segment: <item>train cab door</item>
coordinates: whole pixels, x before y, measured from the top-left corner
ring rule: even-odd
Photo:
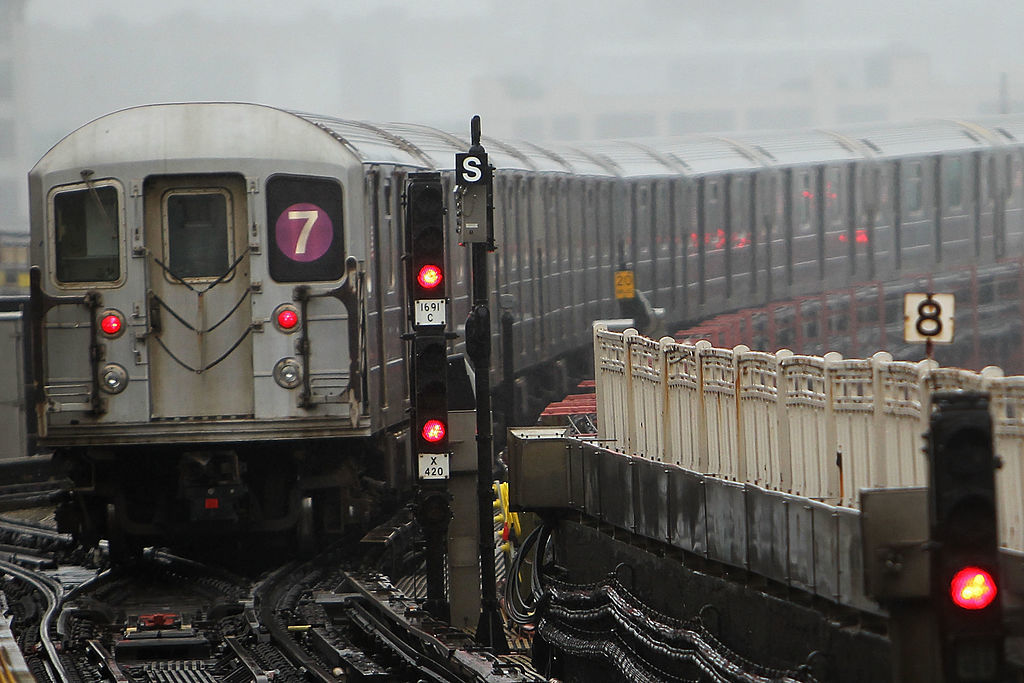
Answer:
[[[144,190],[145,241],[148,246],[148,284],[147,301],[149,317],[148,347],[150,390],[150,411],[152,419],[226,417],[245,417],[253,415],[253,375],[251,329],[250,274],[247,235],[247,197],[244,178],[235,175],[159,176],[147,179]]]

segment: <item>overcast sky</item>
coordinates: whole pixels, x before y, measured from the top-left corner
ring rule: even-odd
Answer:
[[[949,83],[978,81],[995,91],[1001,71],[1024,72],[1024,3],[989,0],[856,0],[723,0],[454,0],[408,1],[390,0],[27,0],[30,152],[36,156],[69,130],[111,110],[154,101],[185,100],[247,100],[361,119],[414,121],[449,128],[462,123],[482,104],[475,92],[483,82],[510,82],[522,89],[568,88],[590,93],[643,97],[714,80],[716,74],[681,74],[650,67],[674,55],[774,48],[813,54],[829,48],[919,50],[929,55],[934,76]]]

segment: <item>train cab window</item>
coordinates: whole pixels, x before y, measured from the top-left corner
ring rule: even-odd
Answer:
[[[81,185],[69,190],[56,192],[52,196],[52,209],[54,236],[55,273],[57,281],[65,283],[114,282],[121,278],[120,257],[120,230],[121,214],[119,189],[112,184],[103,184],[92,182],[87,186]]]
[[[232,227],[229,223],[230,209],[230,196],[226,190],[195,189],[170,191],[164,198],[165,221],[168,267],[175,276],[184,279],[207,279],[220,277],[227,271],[230,264],[229,237]]]
[[[340,279],[344,272],[344,256],[342,189],[336,180],[325,178],[279,175],[267,181],[268,256],[270,275],[277,282],[329,281]]]

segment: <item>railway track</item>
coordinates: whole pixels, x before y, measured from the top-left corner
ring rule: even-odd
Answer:
[[[12,626],[33,675],[40,681],[181,681],[185,682],[386,680],[391,681],[542,681],[522,656],[498,657],[478,648],[467,634],[432,619],[415,600],[404,595],[381,573],[356,570],[352,548],[335,548],[305,563],[289,562],[248,576],[151,548],[133,562],[111,567],[104,553],[86,553],[47,525],[0,517],[0,571],[6,610],[14,616]]]

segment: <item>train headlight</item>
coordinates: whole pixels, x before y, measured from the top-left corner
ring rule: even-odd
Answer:
[[[99,314],[99,326],[102,333],[109,338],[116,338],[122,335],[125,327],[123,314],[115,309],[106,309]]]
[[[115,363],[108,363],[102,367],[99,374],[100,378],[100,388],[104,391],[110,394],[119,394],[125,389],[128,383],[128,374],[124,367]]]
[[[272,316],[273,322],[276,328],[281,331],[287,333],[295,332],[298,328],[299,318],[297,310],[292,304],[282,304],[275,309]]]
[[[276,382],[282,387],[288,389],[293,389],[299,386],[302,380],[302,370],[300,364],[293,358],[283,358],[276,363],[273,372],[273,376]]]

